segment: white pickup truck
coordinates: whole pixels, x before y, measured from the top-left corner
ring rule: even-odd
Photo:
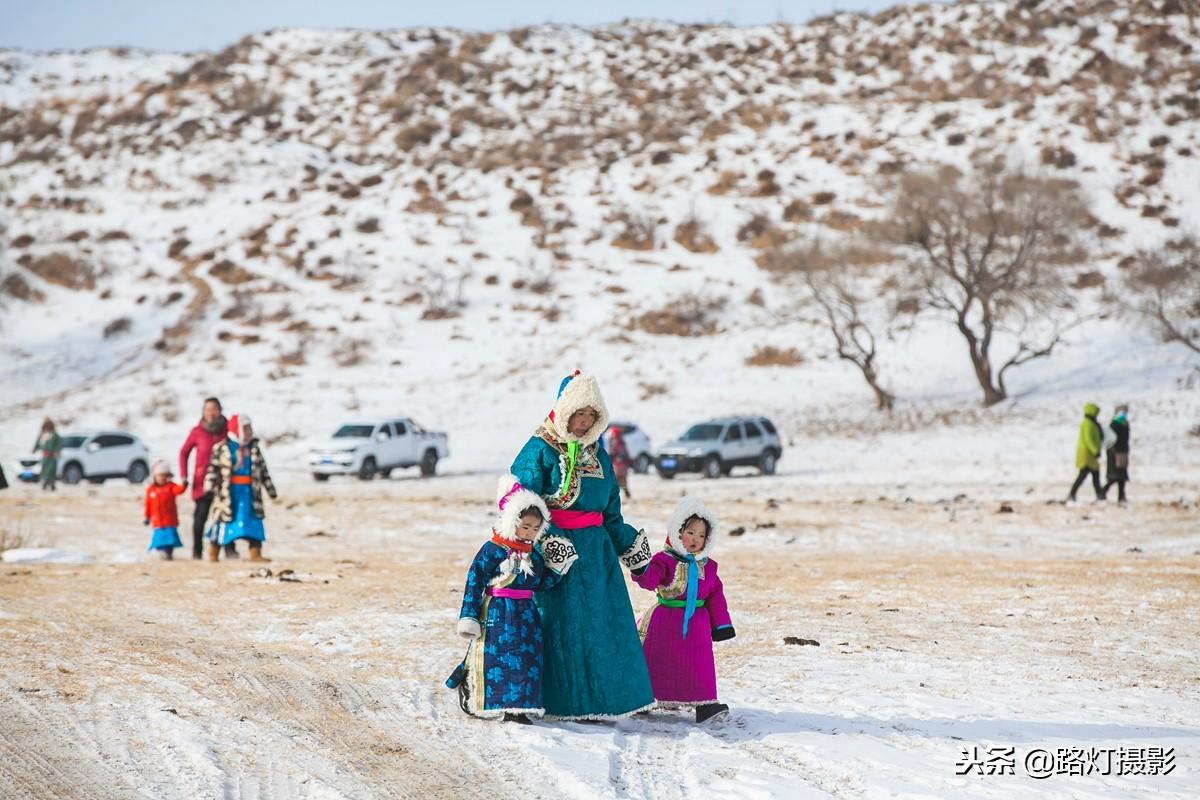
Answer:
[[[324,482],[332,475],[356,475],[362,480],[371,480],[377,474],[389,477],[393,469],[419,466],[423,477],[435,476],[438,461],[449,455],[447,434],[439,432],[429,432],[408,417],[387,420],[352,422],[341,425],[329,440],[312,447],[309,454],[310,470],[315,480]]]

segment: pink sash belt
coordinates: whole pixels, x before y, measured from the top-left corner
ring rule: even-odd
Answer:
[[[487,587],[486,592],[489,596],[525,600],[531,599],[533,594],[532,590],[513,589],[502,587]]]
[[[550,509],[550,521],[562,530],[571,530],[592,527],[601,527],[604,523],[603,512],[554,509]]]

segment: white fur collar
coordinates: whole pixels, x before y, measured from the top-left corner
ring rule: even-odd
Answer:
[[[718,529],[718,521],[715,515],[705,507],[702,501],[694,496],[685,496],[676,507],[668,522],[666,544],[667,549],[682,557],[686,557],[688,552],[679,539],[679,532],[687,519],[694,515],[698,516],[707,521],[709,526],[709,531],[703,550],[695,555],[696,560],[700,561],[709,557],[711,553]]]
[[[552,425],[554,432],[561,442],[578,441],[584,445],[591,445],[597,442],[609,425],[609,414],[595,377],[587,373],[581,373],[570,380],[555,403]],[[590,429],[582,436],[577,437],[569,433],[567,426],[572,414],[586,407],[592,407],[597,413],[596,421]]]

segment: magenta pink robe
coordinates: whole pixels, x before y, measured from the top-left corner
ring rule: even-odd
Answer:
[[[639,629],[655,699],[663,706],[693,706],[717,701],[717,693],[712,634],[715,629],[732,626],[715,560],[706,559],[698,562],[699,574],[696,597],[705,604],[697,607],[690,621],[686,640],[682,634],[685,609],[654,604],[642,617]],[[639,585],[663,598],[685,600],[686,592],[687,562],[666,550],[655,555],[643,573],[632,577]]]

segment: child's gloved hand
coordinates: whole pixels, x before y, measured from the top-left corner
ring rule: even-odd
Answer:
[[[714,629],[712,633],[712,640],[715,642],[728,640],[734,638],[736,635],[734,628],[731,626],[724,626]]]
[[[464,638],[473,640],[478,638],[481,634],[481,628],[479,622],[473,618],[466,617],[458,619],[457,632]]]
[[[182,483],[182,488],[186,490],[189,486],[189,482],[185,479]]]
[[[149,520],[148,518],[144,518],[143,520],[143,524],[144,526],[148,526],[149,524]]]

